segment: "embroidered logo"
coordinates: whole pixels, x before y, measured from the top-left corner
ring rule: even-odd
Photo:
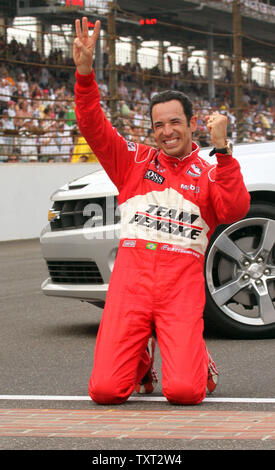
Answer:
[[[127,142],[128,151],[136,151],[136,144],[134,142],[128,141]]]
[[[192,164],[190,168],[188,169],[187,173],[192,176],[195,177],[199,177],[202,171],[197,165],[193,164]]]
[[[147,243],[146,246],[146,248],[152,250],[156,250],[157,248],[157,244],[155,243]]]
[[[200,191],[200,187],[192,185],[193,184],[189,185],[185,184],[181,184],[181,189],[189,191],[188,190],[194,191],[195,193],[199,193]]]
[[[156,172],[152,170],[147,170],[145,175],[144,178],[152,181],[158,184],[163,184],[165,178]]]
[[[149,204],[149,206],[144,212],[137,211],[133,217],[129,222],[131,224],[135,224],[155,230],[175,235],[181,237],[188,238],[195,240],[199,237],[203,229],[202,227],[195,225],[195,221],[199,219],[199,215],[188,212],[182,210],[170,209],[163,206],[160,207],[154,204]],[[146,248],[154,249],[156,248],[149,248],[147,245]],[[150,246],[150,243],[146,244]]]
[[[122,246],[125,247],[135,247],[136,245],[136,241],[134,240],[124,240]]]

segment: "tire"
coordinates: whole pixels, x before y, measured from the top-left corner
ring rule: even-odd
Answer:
[[[205,320],[206,331],[215,331],[228,337],[235,338],[262,339],[275,337],[275,205],[268,203],[258,202],[253,204],[245,218],[233,224],[219,226],[211,238],[206,255],[205,266],[206,293]]]

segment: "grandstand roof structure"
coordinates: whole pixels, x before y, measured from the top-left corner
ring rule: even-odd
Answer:
[[[233,19],[232,6],[233,0],[187,0],[169,0],[169,2],[162,0],[112,0],[117,7],[116,20],[116,32],[118,36],[137,37],[144,41],[157,40],[169,41],[171,45],[182,46],[192,46],[196,49],[206,49],[207,39],[212,36],[214,43],[214,51],[219,54],[232,55],[233,51]],[[242,20],[241,24],[243,43],[243,56],[247,58],[256,57],[266,62],[274,62],[275,40],[274,28],[275,24],[275,0],[258,0],[259,4],[267,7],[258,10],[246,6],[258,3],[247,0],[241,0],[242,6]],[[53,24],[57,25],[73,23],[75,18],[86,15],[92,21],[99,17],[102,21],[102,27],[107,29],[107,22],[106,7],[109,1],[97,0],[93,2],[86,0],[86,4],[105,5],[105,13],[89,6],[85,8],[85,0],[18,0],[16,12],[13,5],[12,15],[21,16],[26,15],[38,17],[44,24],[49,25]],[[1,8],[5,1],[0,0],[0,12],[5,16],[11,16],[7,8]],[[157,20],[151,24],[146,24],[146,20]],[[144,24],[140,24],[140,20],[144,20]]]
[[[214,41],[214,50],[219,53],[232,55],[232,43],[233,25],[232,2],[191,0],[187,1],[179,0],[169,0],[169,2],[156,0],[117,0],[118,8],[118,15],[122,14],[140,18],[157,18],[157,24],[153,25],[136,26],[132,23],[119,25],[118,31],[122,29],[126,35],[142,35],[143,40],[166,40],[176,45],[193,46],[197,49],[205,49],[207,40],[212,30]],[[243,55],[248,58],[258,57],[267,62],[274,61],[275,43],[275,16],[243,8],[242,17],[243,49]],[[270,5],[275,5],[274,1],[269,1]]]

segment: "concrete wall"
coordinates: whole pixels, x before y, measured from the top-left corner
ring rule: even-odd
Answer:
[[[60,163],[47,164],[39,163],[21,163],[15,164],[0,164],[0,241],[36,238],[40,236],[41,229],[48,223],[48,211],[52,204],[50,200],[51,194],[61,186],[72,180],[85,175],[95,170],[95,166],[99,167],[98,163],[84,163],[80,164]]]

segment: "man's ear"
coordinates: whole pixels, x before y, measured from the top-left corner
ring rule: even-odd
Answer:
[[[197,116],[193,115],[190,120],[190,124],[189,126],[191,130],[192,133],[195,132],[195,131],[197,127]]]

